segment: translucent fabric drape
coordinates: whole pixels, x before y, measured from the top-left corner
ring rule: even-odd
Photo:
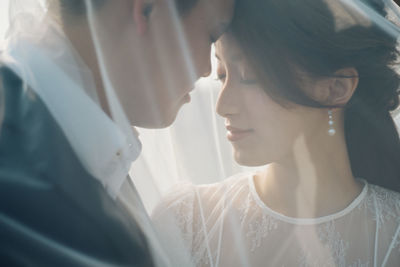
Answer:
[[[398,202],[384,202],[383,199],[394,197],[386,195],[373,186],[365,186],[361,195],[343,212],[322,219],[293,221],[289,218],[283,218],[262,204],[256,193],[250,177],[258,169],[266,166],[251,168],[241,166],[234,161],[231,147],[225,136],[224,120],[215,113],[215,107],[221,84],[216,78],[215,70],[216,58],[211,54],[214,67],[211,76],[197,81],[191,103],[183,107],[173,125],[165,129],[153,129],[137,128],[141,145],[137,140],[126,111],[121,104],[121,100],[115,89],[121,86],[120,73],[132,70],[121,69],[114,56],[115,48],[109,38],[112,28],[96,10],[96,0],[85,0],[89,29],[95,44],[94,53],[99,65],[101,79],[110,113],[108,122],[93,130],[114,145],[119,146],[126,158],[115,160],[122,172],[109,178],[100,158],[96,161],[98,153],[106,153],[105,158],[115,157],[115,151],[96,151],[97,138],[91,144],[79,142],[79,129],[86,129],[77,118],[65,118],[65,112],[59,106],[81,102],[88,101],[95,104],[94,110],[102,108],[93,74],[65,35],[58,19],[51,16],[49,7],[44,1],[24,0],[13,0],[10,10],[11,27],[7,39],[7,47],[3,56],[11,67],[21,76],[28,85],[39,90],[41,84],[30,64],[23,55],[31,54],[40,55],[37,49],[45,49],[49,66],[60,70],[60,75],[55,78],[61,89],[81,92],[59,102],[54,102],[58,94],[48,95],[50,109],[57,120],[70,120],[69,127],[78,129],[71,134],[68,129],[64,129],[70,143],[90,173],[99,178],[112,197],[122,201],[142,227],[149,238],[157,263],[161,266],[379,266],[395,266],[390,251],[399,252],[400,239],[397,225],[386,223],[386,218],[399,223],[392,210],[400,209]],[[364,1],[348,0],[326,1],[337,7],[338,30],[353,24],[375,23],[390,35],[399,37],[400,10],[391,0],[385,1],[390,16],[386,19],[372,10]],[[165,0],[169,9],[168,26],[175,30],[176,45],[181,49],[187,72],[180,74],[194,81],[196,71],[173,1]],[[167,62],[161,60],[168,52],[163,49],[164,37],[160,34],[154,53],[158,55],[165,76],[174,79]],[[142,52],[134,39],[127,37],[123,47],[136,56]],[[376,225],[365,224],[353,229],[355,220],[381,223],[377,235],[368,235]],[[137,189],[139,196],[123,186],[128,172]],[[147,87],[153,86],[150,70],[146,69],[146,58],[142,59],[143,68],[135,71],[142,71],[144,76],[149,75]],[[148,106],[146,112],[153,113],[153,117],[162,116],[158,103],[154,102],[154,106]],[[392,231],[396,234],[392,242],[388,244],[383,241]],[[165,92],[173,94],[174,84],[165,84]],[[154,222],[141,210],[142,201],[148,214],[154,214]],[[361,252],[351,241],[356,240],[365,246]],[[400,111],[392,114],[400,128]],[[234,174],[239,179],[229,184],[226,179]],[[92,114],[87,108],[76,113]],[[310,254],[304,254],[302,248],[311,248]],[[321,245],[320,236],[329,241]],[[199,187],[195,185],[216,183]],[[265,263],[269,259],[271,265]]]

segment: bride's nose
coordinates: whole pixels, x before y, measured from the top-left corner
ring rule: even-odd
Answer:
[[[228,76],[219,94],[218,100],[217,101],[216,112],[221,116],[226,118],[239,113],[240,99],[238,95],[239,91],[235,90],[235,86],[230,83]]]

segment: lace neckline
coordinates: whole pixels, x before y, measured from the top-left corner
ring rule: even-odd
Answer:
[[[249,175],[248,180],[250,193],[255,201],[262,210],[266,213],[278,219],[291,224],[304,225],[309,225],[325,223],[339,218],[349,213],[356,207],[360,204],[367,194],[368,190],[368,183],[363,179],[356,179],[364,183],[363,188],[361,192],[347,207],[342,210],[332,214],[320,217],[312,218],[299,218],[287,216],[275,211],[270,208],[262,201],[257,192],[255,188],[254,182],[253,175]]]

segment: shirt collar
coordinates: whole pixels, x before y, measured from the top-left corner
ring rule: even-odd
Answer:
[[[63,131],[72,147],[83,165],[91,175],[100,181],[112,197],[116,198],[122,185],[128,174],[132,162],[137,159],[141,151],[141,144],[136,134],[124,133],[125,128],[111,120],[103,111],[97,101],[94,84],[90,71],[79,59],[65,38],[57,31],[53,29],[48,34],[51,39],[51,46],[48,42],[34,43],[23,39],[13,43],[7,48],[2,56],[4,63],[22,78],[29,86],[43,101]],[[124,114],[119,114],[119,118],[125,118]]]

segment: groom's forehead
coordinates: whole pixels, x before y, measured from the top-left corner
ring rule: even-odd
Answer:
[[[234,7],[235,0],[171,0],[174,1],[179,14],[184,17],[186,16],[190,16],[195,9],[200,8],[202,13],[203,19],[207,21],[209,25],[214,25],[219,28],[221,24],[223,28],[227,28],[231,21],[233,15]],[[155,0],[158,1],[172,1],[170,0]]]
[[[232,19],[234,10],[234,6],[235,0],[198,0],[205,2],[207,20],[208,20],[210,25],[213,25],[214,36],[220,36],[228,29]]]
[[[174,3],[177,11],[178,16],[185,18],[192,18],[192,14],[196,14],[196,19],[207,21],[208,29],[210,33],[215,40],[225,32],[229,27],[233,15],[234,7],[235,0],[145,0],[153,3],[154,4],[166,2]],[[166,5],[161,5],[165,8],[166,8]]]
[[[205,1],[203,0],[173,0],[175,1],[175,5],[177,9],[179,15],[184,15],[190,12],[200,1]]]

